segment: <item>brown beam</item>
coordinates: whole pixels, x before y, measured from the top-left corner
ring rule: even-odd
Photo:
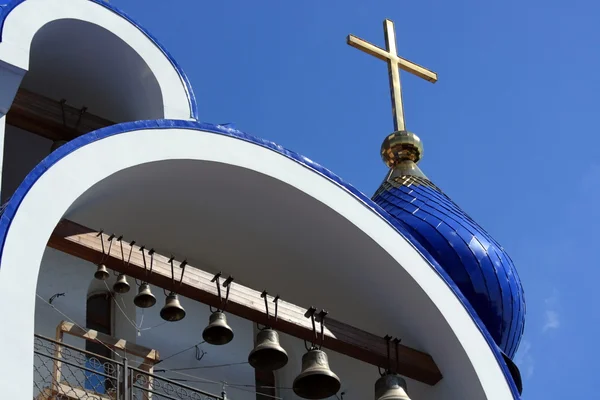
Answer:
[[[384,368],[388,365],[386,341],[382,338],[346,324],[327,317],[325,325],[325,338],[323,346],[337,352],[370,364]],[[48,243],[50,247],[93,263],[99,263],[103,258],[102,243],[97,231],[64,219],[57,226]],[[152,273],[149,277],[145,276],[143,257],[139,247],[134,246],[129,266],[121,261],[120,246],[113,245],[109,254],[103,262],[110,269],[167,289],[171,287],[171,268],[167,257],[155,253]],[[442,379],[441,373],[430,355],[400,344],[398,373],[433,386]],[[232,286],[227,307],[227,312],[263,325],[267,324],[264,302],[259,292],[234,282]],[[214,275],[188,265],[181,286],[178,291],[181,295],[217,308],[220,304],[215,285],[210,282]],[[312,326],[309,319],[304,317],[305,309],[284,301],[279,301],[278,321],[269,320],[269,324],[275,329],[300,339],[309,340],[313,337]],[[122,241],[128,257],[129,243]],[[106,245],[108,237],[103,233],[104,242]],[[393,360],[395,354],[391,351]]]
[[[7,123],[14,126],[39,135],[51,140],[71,140],[81,135],[107,126],[114,125],[114,122],[81,110],[66,104],[21,88],[17,93],[7,115]]]
[[[160,360],[159,354],[157,350],[152,349],[133,343],[128,342],[122,339],[118,339],[92,329],[86,330],[68,321],[62,321],[57,328],[57,337],[60,333],[60,337],[64,333],[93,342],[100,343],[114,349],[123,350],[127,354],[132,354],[154,364]]]

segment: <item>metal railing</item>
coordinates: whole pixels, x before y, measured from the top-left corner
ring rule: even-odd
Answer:
[[[144,370],[130,366],[127,359],[118,361],[89,352],[70,345],[47,338],[36,334],[34,340],[34,378],[33,387],[35,400],[227,400],[224,392],[219,396],[161,377]]]

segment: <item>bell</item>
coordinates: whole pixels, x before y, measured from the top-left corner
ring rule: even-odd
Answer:
[[[160,315],[164,320],[173,322],[178,321],[184,318],[186,314],[185,310],[180,304],[177,294],[171,292],[167,297],[165,302],[165,306],[160,310]]]
[[[257,336],[257,343],[255,347],[249,355],[248,359],[249,363],[253,368],[261,370],[273,371],[281,368],[287,364],[288,360],[287,352],[280,346],[278,333],[269,327],[260,331]]]
[[[396,374],[388,372],[377,380],[375,384],[375,400],[411,400],[407,393],[407,385],[405,380],[400,376]]]
[[[307,399],[322,399],[330,397],[336,394],[341,387],[341,383],[337,375],[330,370],[328,360],[327,354],[319,349],[313,348],[303,355],[302,360],[302,371],[296,378],[293,383],[293,392],[300,397]]]
[[[103,281],[109,278],[109,273],[105,265],[103,264],[99,264],[98,263],[97,270],[94,274],[94,278]]]
[[[215,311],[210,316],[208,326],[204,330],[202,335],[204,340],[208,343],[214,345],[223,345],[229,343],[233,339],[234,333],[227,323],[226,315],[221,311]]]
[[[119,275],[116,282],[114,283],[113,287],[113,291],[116,293],[123,294],[129,292],[130,288],[130,286],[127,281],[126,276],[123,274],[119,274]]]
[[[134,303],[137,307],[142,308],[149,308],[155,305],[156,301],[155,296],[151,292],[150,285],[147,283],[142,283],[139,288],[138,294],[134,297]]]

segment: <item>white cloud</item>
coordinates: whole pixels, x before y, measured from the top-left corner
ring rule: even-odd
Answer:
[[[545,309],[544,313],[545,317],[544,324],[542,330],[544,332],[551,330],[560,328],[560,318],[559,314],[557,310],[558,302],[558,291],[554,290],[553,294],[549,297],[545,299]]]
[[[556,329],[560,326],[560,322],[558,313],[556,311],[552,310],[546,310],[545,313],[545,323],[543,327],[543,332],[545,332],[551,329]]]
[[[523,340],[520,345],[517,353],[515,357],[515,363],[519,368],[524,379],[529,379],[533,375],[534,369],[534,360],[531,354],[531,344],[528,340]]]

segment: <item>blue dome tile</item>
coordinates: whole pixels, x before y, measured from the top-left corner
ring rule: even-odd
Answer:
[[[523,289],[512,260],[495,240],[438,188],[426,178],[418,176],[398,176],[391,181],[386,180],[373,197],[374,201],[391,215],[391,223],[411,232],[413,236],[436,260],[452,279],[475,310],[499,348],[510,358],[514,357],[524,330],[525,306]]]

